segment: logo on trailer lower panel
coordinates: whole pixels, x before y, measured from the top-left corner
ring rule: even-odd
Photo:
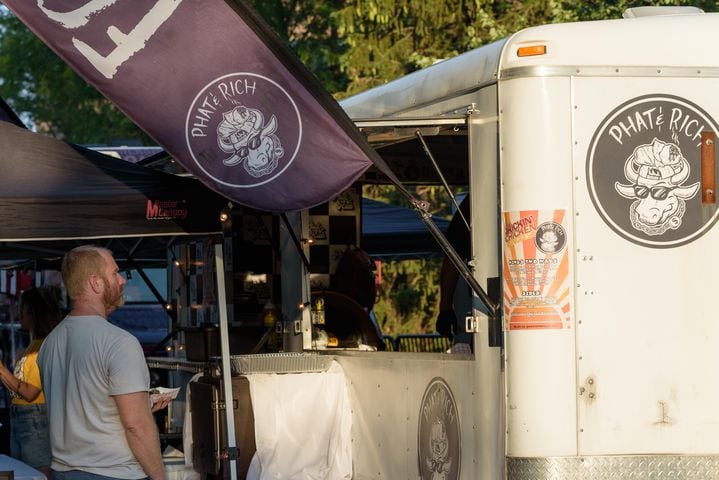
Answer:
[[[435,377],[430,382],[426,389],[421,402],[418,429],[418,455],[420,478],[424,480],[457,480],[460,474],[461,460],[461,444],[459,419],[455,400],[448,384],[440,377]]]

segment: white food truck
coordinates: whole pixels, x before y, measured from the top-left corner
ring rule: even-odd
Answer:
[[[356,479],[469,479],[719,478],[719,363],[719,316],[712,298],[719,293],[719,256],[711,253],[718,242],[715,157],[719,115],[719,58],[713,46],[719,36],[719,15],[686,8],[629,9],[622,19],[535,27],[342,101],[342,106],[401,180],[421,179],[432,156],[450,183],[468,183],[471,194],[471,273],[480,287],[465,326],[473,335],[473,354],[389,352],[336,349],[281,358],[247,355],[237,369],[250,375],[257,447],[268,470],[272,461],[290,468],[298,450],[318,450],[315,435],[329,430],[328,470]],[[336,361],[328,371],[342,378],[337,386],[297,383],[291,374],[284,377],[284,408],[262,395],[252,372],[273,370],[274,360],[283,372],[306,365],[309,358]],[[283,410],[294,418],[305,417],[305,439],[282,451],[267,434],[288,439],[291,428],[276,417]],[[305,350],[312,350],[308,312],[304,311]],[[293,395],[304,392],[312,409],[303,411]],[[336,454],[346,446],[351,459]],[[468,172],[468,178],[458,179],[455,172]],[[290,270],[283,271],[283,291]]]
[[[716,202],[715,140],[719,125],[719,58],[714,47],[719,29],[719,15],[691,9],[629,9],[622,19],[535,27],[343,101],[342,106],[390,165],[409,166],[417,149],[402,148],[408,142],[424,141],[438,162],[469,161],[473,276],[486,291],[493,278],[499,278],[499,313],[490,319],[480,301],[466,324],[474,334],[474,355],[385,352],[341,352],[333,354],[347,378],[352,415],[353,479],[461,479],[719,478],[719,383],[714,372],[719,364],[719,316],[712,298],[719,293],[719,257],[711,252],[719,241]]]

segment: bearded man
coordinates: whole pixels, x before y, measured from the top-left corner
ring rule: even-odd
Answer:
[[[140,344],[135,337],[107,321],[108,314],[124,303],[124,279],[110,251],[96,246],[80,246],[68,252],[63,259],[61,274],[72,304],[71,312],[47,337],[38,354],[38,362],[47,403],[52,459],[53,480],[86,480],[102,478],[164,480],[164,472],[158,433],[152,413],[167,405],[168,400],[162,400],[151,407],[149,399],[149,373]]]

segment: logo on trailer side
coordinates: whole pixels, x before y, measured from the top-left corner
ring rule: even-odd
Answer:
[[[424,480],[457,480],[460,474],[461,460],[461,443],[459,419],[455,400],[451,390],[446,382],[441,377],[435,377],[430,382],[424,393],[420,408],[418,431],[418,455],[420,478]]]
[[[595,132],[590,145],[587,160],[587,183],[591,199],[600,215],[610,228],[629,241],[651,248],[672,248],[692,242],[703,235],[717,220],[718,213],[707,219],[702,218],[700,188],[701,132],[711,131],[719,133],[716,122],[700,107],[681,97],[663,94],[654,94],[634,98],[621,105],[607,115]]]

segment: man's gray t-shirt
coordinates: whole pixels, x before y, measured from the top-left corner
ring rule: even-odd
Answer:
[[[139,343],[135,337],[99,316],[67,316],[46,338],[37,357],[48,410],[52,456],[52,469],[60,471],[79,470],[106,476],[125,479],[138,479],[146,476],[130,449],[113,396],[149,390],[149,372]]]

